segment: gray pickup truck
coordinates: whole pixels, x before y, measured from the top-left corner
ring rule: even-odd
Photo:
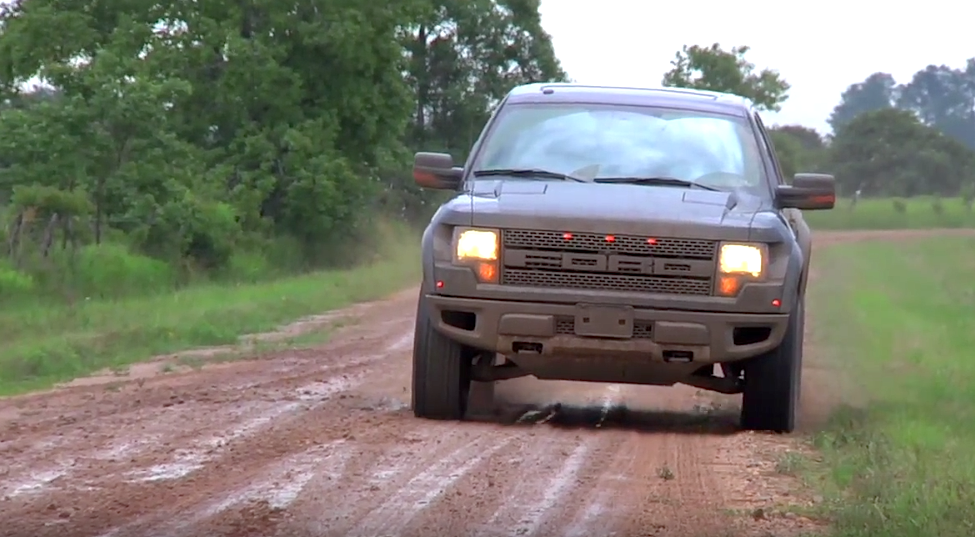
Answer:
[[[790,432],[794,429],[801,383],[804,304],[812,237],[801,210],[833,209],[836,188],[831,175],[802,173],[787,184],[760,116],[743,97],[697,90],[621,88],[563,84],[529,84],[513,89],[495,110],[461,168],[445,153],[417,153],[413,179],[423,187],[457,192],[437,210],[422,238],[423,278],[417,311],[413,357],[412,403],[415,416],[433,419],[464,419],[472,381],[489,382],[531,375],[541,379],[671,386],[680,383],[728,394],[742,393],[741,426],[747,429]]]

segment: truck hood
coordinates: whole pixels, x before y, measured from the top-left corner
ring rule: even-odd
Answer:
[[[709,236],[721,229],[720,238],[746,239],[751,221],[762,206],[761,198],[737,192],[720,192],[676,187],[623,184],[593,184],[557,181],[502,180],[480,180],[474,183],[470,196],[472,223],[477,226],[610,233],[649,233],[674,236]]]

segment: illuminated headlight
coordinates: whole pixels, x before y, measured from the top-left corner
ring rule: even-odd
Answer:
[[[719,264],[719,270],[722,274],[735,275],[749,275],[756,278],[762,276],[764,264],[763,251],[760,247],[754,245],[726,243],[721,245],[720,249]]]
[[[455,257],[457,261],[494,261],[498,260],[499,247],[498,232],[491,230],[464,228],[458,228],[455,232]]]
[[[495,230],[468,228],[454,228],[454,263],[471,267],[480,283],[497,283],[499,275],[499,233]]]

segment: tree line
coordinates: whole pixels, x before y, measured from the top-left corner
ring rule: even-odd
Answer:
[[[121,244],[131,252],[203,272],[220,271],[240,252],[259,252],[274,260],[304,266],[335,265],[347,259],[344,246],[368,240],[376,215],[421,220],[429,205],[408,176],[411,152],[422,147],[464,153],[497,101],[515,84],[566,79],[540,21],[538,0],[408,0],[386,3],[321,0],[227,2],[222,0],[100,2],[22,1],[5,4],[0,15],[0,235],[14,269],[29,270],[31,263],[86,244]]]
[[[833,133],[821,133],[807,126],[797,125],[774,126],[769,130],[787,177],[799,171],[834,173],[841,194],[849,195],[910,197],[919,195],[962,196],[970,208],[975,197],[975,57],[962,69],[931,65],[917,72],[908,83],[900,85],[887,73],[875,73],[843,92],[828,121]],[[749,47],[735,47],[726,50],[715,44],[710,46],[688,46],[679,51],[662,81],[663,85],[691,87],[735,93],[750,98],[759,109],[777,111],[788,98],[790,84],[774,69],[757,70],[746,58]]]
[[[78,254],[89,267],[163,263],[185,276],[219,274],[249,260],[292,270],[354,262],[350,247],[370,242],[378,216],[423,223],[436,201],[413,185],[408,169],[413,150],[442,150],[463,159],[493,108],[515,84],[568,80],[539,17],[539,0],[405,0],[391,4],[322,0],[226,2],[221,0],[67,4],[58,0],[20,0],[0,7],[0,246],[0,290],[31,278],[59,279],[66,263],[76,272]],[[834,171],[844,194],[862,189],[872,195],[956,194],[971,186],[974,155],[947,118],[947,97],[932,98],[932,79],[896,91],[890,106],[867,109],[852,105],[864,91],[847,91],[835,116],[838,131],[829,136],[798,124],[770,129],[785,171]],[[777,110],[788,97],[789,85],[774,69],[757,70],[746,58],[748,46],[727,50],[715,45],[683,47],[662,83],[737,93],[751,99],[762,109]]]

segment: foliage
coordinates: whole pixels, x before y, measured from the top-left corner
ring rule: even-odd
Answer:
[[[788,98],[789,84],[774,70],[766,69],[756,72],[755,66],[744,57],[751,48],[747,46],[732,47],[731,51],[723,50],[717,42],[710,46],[704,47],[698,45],[686,46],[676,53],[671,70],[664,74],[662,82],[663,86],[690,88],[731,93],[750,99],[759,110],[780,111],[782,103]]]
[[[831,115],[830,123],[835,133],[859,115],[885,108],[895,107],[915,113],[924,124],[934,128],[975,150],[975,58],[969,58],[964,68],[955,69],[944,65],[929,65],[915,73],[909,82],[897,84],[892,76],[886,73],[874,73],[862,82],[853,84],[841,95],[840,101]]]
[[[84,297],[71,308],[47,301],[17,300],[15,306],[0,309],[0,340],[5,341],[0,351],[0,395],[21,392],[109,368],[119,367],[154,356],[205,346],[237,343],[239,335],[268,331],[302,316],[344,306],[357,301],[377,299],[418,280],[420,267],[417,248],[418,234],[403,225],[380,223],[377,249],[383,255],[352,269],[319,271],[255,283],[222,283],[202,284],[170,292],[114,298]],[[7,297],[4,293],[30,283],[7,277],[9,273],[0,262],[0,299]],[[140,274],[144,278],[166,277],[156,267],[143,265],[126,274]],[[118,252],[93,252],[92,260],[107,261],[125,254]],[[95,288],[115,291],[119,288],[108,282],[93,281]],[[105,275],[96,266],[84,274]],[[124,262],[147,263],[143,261],[120,259]]]
[[[860,114],[837,133],[830,147],[830,166],[837,177],[838,187],[842,193],[851,194],[860,188],[869,193],[907,197],[924,194],[957,195],[964,185],[975,179],[975,153],[954,139],[920,122],[914,114],[900,109],[888,108]]]
[[[870,75],[864,81],[850,85],[840,96],[840,103],[833,109],[828,121],[834,132],[837,132],[844,126],[860,114],[893,107],[898,99],[900,89],[894,79],[890,74],[878,72]]]
[[[788,178],[792,177],[795,173],[806,172],[822,172],[825,164],[825,143],[821,135],[814,129],[797,125],[775,126],[768,131],[784,175]]]
[[[139,272],[155,259],[171,267],[180,281],[193,274],[257,276],[239,262],[251,256],[253,267],[347,265],[347,247],[368,238],[376,212],[421,221],[431,201],[407,181],[410,149],[445,149],[462,155],[494,105],[516,83],[565,79],[548,35],[541,29],[537,0],[407,0],[390,5],[328,0],[301,0],[287,4],[262,1],[241,4],[212,0],[187,3],[133,1],[109,7],[49,0],[32,0],[3,7],[0,43],[0,207],[13,271],[50,281],[54,270],[80,271],[75,291],[88,293],[95,282],[83,274],[87,256],[112,252],[123,266]],[[302,259],[277,259],[260,253],[286,250]],[[175,284],[169,276],[153,279],[163,290]],[[25,90],[24,82],[37,78],[44,84]],[[119,284],[143,277],[117,275]]]

